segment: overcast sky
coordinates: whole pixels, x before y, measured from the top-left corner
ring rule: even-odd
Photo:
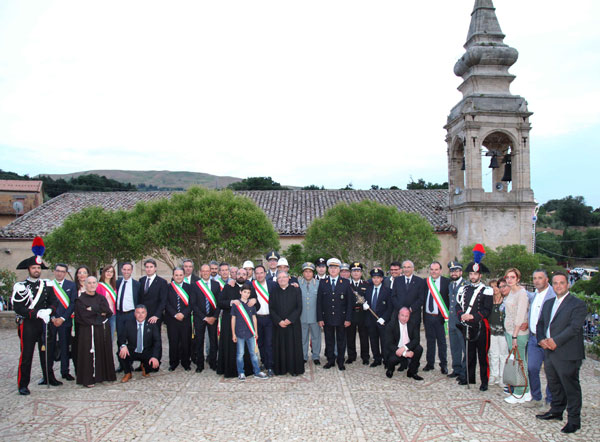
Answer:
[[[286,185],[316,184],[335,189],[352,182],[355,188],[369,188],[371,184],[405,187],[411,176],[435,182],[447,181],[445,132],[443,128],[450,110],[462,97],[456,89],[462,81],[452,73],[454,64],[462,55],[474,1],[326,0],[117,1],[3,0],[0,4],[0,168],[30,175],[96,169],[185,170],[240,177],[269,176]],[[539,202],[568,195],[583,195],[594,208],[600,206],[597,175],[600,155],[600,3],[596,0],[494,1],[506,42],[521,54],[510,71],[517,76],[510,90],[527,98],[531,112],[532,187]]]

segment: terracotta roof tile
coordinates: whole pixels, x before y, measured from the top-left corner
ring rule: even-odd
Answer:
[[[43,182],[34,180],[0,180],[0,191],[26,192],[40,192],[42,187]]]
[[[280,235],[304,235],[312,220],[321,216],[330,208],[341,201],[349,203],[365,200],[372,200],[396,207],[402,211],[422,214],[438,232],[455,232],[455,228],[449,224],[448,209],[448,190],[287,190],[285,191],[240,191],[235,193],[251,198],[267,215]],[[37,235],[45,235],[61,224],[67,216],[88,207],[99,206],[112,210],[131,209],[139,202],[155,200],[172,196],[173,192],[89,192],[85,193],[65,193],[32,210],[0,230],[0,238],[9,238],[20,239],[31,238]]]

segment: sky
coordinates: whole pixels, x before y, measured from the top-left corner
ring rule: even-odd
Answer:
[[[405,186],[412,178],[435,182],[448,181],[444,123],[450,110],[462,97],[457,88],[462,80],[453,73],[454,63],[462,56],[474,0],[411,2],[384,0],[284,0],[160,1],[2,0],[0,8],[0,169],[31,175],[72,172],[95,169],[182,170],[241,177],[268,176],[283,184],[298,186],[314,184],[337,189],[351,182],[355,188]],[[495,0],[496,11],[507,44],[519,50],[519,59],[510,71],[516,76],[510,91],[526,98],[533,115],[530,141],[532,187],[539,203],[569,195],[583,195],[589,205],[600,207],[597,173],[600,154],[600,2],[594,0],[564,1]]]

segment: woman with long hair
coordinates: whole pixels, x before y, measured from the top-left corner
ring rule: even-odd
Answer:
[[[529,302],[526,290],[520,285],[521,273],[517,268],[510,268],[505,273],[504,277],[510,290],[504,301],[505,309],[505,318],[504,322],[506,334],[505,333],[509,351],[512,349],[518,349],[518,353],[523,361],[525,374],[527,376],[527,368],[526,347],[529,335],[529,329],[522,330],[522,325],[528,322],[528,318]],[[515,387],[513,394],[505,399],[505,401],[512,404],[517,403],[523,403],[531,400],[531,395],[529,392],[529,384],[525,387]]]
[[[116,289],[116,271],[114,265],[106,265],[101,271],[98,286],[96,292],[105,297],[112,312],[112,316],[108,320],[111,332],[111,339],[114,339],[116,327],[116,302],[117,298]]]
[[[91,272],[89,268],[85,265],[81,265],[76,268],[75,274],[75,282],[77,291],[77,295],[80,296],[84,291],[85,293],[84,283],[87,277],[91,276]]]

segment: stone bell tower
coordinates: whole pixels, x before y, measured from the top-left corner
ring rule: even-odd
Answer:
[[[463,246],[478,242],[482,242],[491,247],[512,244],[527,245],[531,250],[533,237],[532,218],[535,204],[530,182],[530,115],[525,98],[510,93],[510,84],[516,77],[507,71],[517,61],[518,51],[503,42],[505,36],[501,30],[492,0],[476,0],[465,45],[465,53],[455,64],[454,73],[462,78],[464,82],[458,87],[464,98],[450,111],[445,128],[447,132],[448,173],[450,221],[457,229],[457,245],[459,252]]]

